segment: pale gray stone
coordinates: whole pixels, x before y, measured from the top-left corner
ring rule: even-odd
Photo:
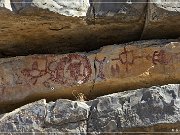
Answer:
[[[46,103],[46,100],[42,100],[34,102],[19,108],[9,113],[2,115],[0,119],[0,132],[17,132],[22,133],[29,132],[29,134],[39,134],[37,133],[52,134],[64,133],[71,134],[85,134],[89,133],[94,134],[99,134],[105,132],[122,132],[122,131],[134,128],[155,126],[161,124],[161,128],[163,124],[172,124],[176,125],[180,120],[180,84],[170,84],[169,85],[159,86],[153,86],[153,87],[134,90],[123,92],[116,93],[100,97],[90,101],[73,101],[64,99],[60,99],[55,102]]]

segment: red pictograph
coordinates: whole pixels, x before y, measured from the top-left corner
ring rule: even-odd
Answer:
[[[118,76],[120,73],[120,68],[118,64],[117,63],[115,68],[112,64],[111,67],[111,72],[113,77]]]
[[[66,84],[70,85],[76,83],[77,81],[81,81],[81,83],[83,83],[87,82],[89,78],[92,73],[91,65],[88,59],[85,55],[74,54],[70,54],[66,56],[61,58],[58,62],[50,62],[48,66],[48,73],[49,73],[51,77],[47,80],[50,80],[56,83],[62,84]],[[55,68],[52,68],[53,67]]]
[[[21,71],[22,74],[27,77],[30,77],[30,81],[31,80],[33,85],[35,85],[39,77],[41,77],[46,74],[45,70],[40,70],[38,67],[38,63],[36,60],[32,65],[31,69],[25,69]]]
[[[83,77],[83,73],[81,73],[81,70],[82,62],[80,61],[81,62],[77,62],[69,64],[69,66],[67,68],[66,72],[70,72],[70,78],[71,76],[74,80],[78,81],[79,76],[80,77]]]
[[[127,47],[124,47],[124,51],[119,54],[119,58],[112,59],[112,61],[120,61],[121,64],[125,65],[126,69],[127,73],[129,69],[129,65],[133,65],[134,63],[134,59],[135,61],[134,57],[133,50],[128,51],[126,48]]]
[[[105,77],[103,69],[103,63],[105,62],[106,58],[105,56],[102,60],[97,60],[99,59],[95,58],[95,61],[99,63],[99,72],[97,76],[98,78],[105,79]]]
[[[152,61],[154,65],[157,65],[157,63],[164,65],[166,65],[170,62],[169,61],[164,50],[159,50],[161,51],[155,51],[153,54]]]
[[[48,66],[47,67],[48,70],[47,71],[50,76],[47,80],[47,81],[51,81],[55,83],[61,84],[65,84],[66,82],[65,78],[64,69],[66,63],[62,61],[61,60],[63,59],[60,59],[60,61],[53,61],[49,62]]]
[[[75,84],[79,81],[82,83],[80,84],[87,82],[90,77],[92,73],[91,65],[89,59],[86,57],[88,56],[77,54],[69,54],[65,56],[60,58],[57,60],[47,60],[45,65],[44,70],[39,69],[38,64],[38,60],[34,62],[33,63],[31,68],[29,69],[25,69],[21,71],[22,74],[27,77],[34,82],[31,84],[35,85],[37,83],[38,79],[46,75],[50,76],[43,82],[43,83],[45,87],[49,87],[50,82],[63,85],[71,85]]]

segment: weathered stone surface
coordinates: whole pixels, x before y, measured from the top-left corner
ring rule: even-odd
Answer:
[[[128,13],[123,15],[125,17],[117,16],[117,19],[113,19],[112,21],[107,23],[102,20],[98,23],[91,25],[94,19],[91,16],[91,7],[87,8],[90,4],[83,0],[81,1],[62,1],[58,0],[42,1],[30,0],[30,3],[26,3],[21,0],[16,1],[12,0],[11,2],[11,6],[13,13],[8,15],[4,15],[4,13],[0,12],[0,38],[1,36],[0,45],[0,52],[3,56],[1,57],[33,54],[58,53],[64,53],[82,51],[88,51],[92,50],[97,49],[102,46],[110,44],[130,41],[139,39],[143,28],[143,22],[144,20],[142,16],[143,12],[143,6],[137,9],[140,13],[136,15],[135,19],[132,21],[122,19],[126,18],[131,15],[132,17],[133,12]],[[124,4],[120,4],[119,10],[123,9]],[[134,5],[127,7],[129,11],[132,6],[134,10]],[[85,11],[88,14],[85,17]],[[84,2],[84,6],[82,6]],[[7,6],[4,7],[8,8]]]
[[[81,54],[67,54],[65,55],[35,55],[23,57],[16,57],[7,59],[7,58],[0,60],[0,90],[1,94],[0,99],[0,105],[6,105],[6,103],[16,104],[18,102],[28,102],[33,101],[37,99],[46,98],[48,99],[62,97],[66,98],[70,98],[73,96],[72,91],[78,92],[77,91],[88,95],[92,89],[93,86],[95,73],[94,68],[94,59],[95,55]]]
[[[114,94],[101,97],[94,100],[90,102],[91,108],[90,115],[88,123],[88,132],[93,132],[98,134],[100,132],[116,132],[129,131],[127,130],[134,131],[144,131],[144,129],[139,127],[145,127],[147,133],[148,126],[157,125],[156,129],[152,128],[151,132],[164,132],[162,131],[170,132],[173,130],[168,128],[163,128],[163,124],[172,124],[176,127],[175,125],[180,121],[179,114],[180,116],[179,95],[179,85],[164,85],[166,86],[146,88]],[[160,128],[158,131],[158,124]]]
[[[143,39],[164,38],[169,38],[176,37],[180,36],[180,0],[149,0],[148,9],[146,17],[146,21],[143,33],[142,32],[142,37]]]
[[[90,0],[90,2],[92,2],[90,9],[94,9],[94,14],[96,19],[95,21],[96,23],[101,22],[107,23],[108,22],[113,22],[118,21],[124,23],[126,22],[128,26],[128,22],[132,22],[137,23],[143,21],[144,21],[144,17],[146,9],[147,4],[147,0],[133,0],[129,1],[125,0],[118,1],[120,0]],[[88,13],[91,14],[92,14],[92,12]]]
[[[40,127],[43,125],[44,125],[44,121],[46,116],[47,111],[46,108],[46,100],[41,100],[34,103],[26,105],[7,114],[3,115],[0,119],[3,124],[1,126],[1,132],[37,132],[42,131]]]
[[[63,15],[70,16],[86,16],[87,11],[89,7],[89,0],[78,0],[80,1],[74,0],[45,0],[41,1],[37,0],[10,0],[11,2],[12,11],[17,12],[19,12],[24,9],[30,6],[36,7],[44,9],[48,9],[49,10]]]
[[[93,90],[92,95],[95,94],[95,97],[104,94],[108,94],[112,92],[112,89],[119,91],[120,90],[126,90],[152,86],[153,85],[161,85],[171,83],[178,83],[179,79],[180,54],[179,52],[180,46],[179,42],[170,42],[165,40],[157,41],[146,41],[134,42],[126,44],[107,46],[100,49],[96,56],[95,62],[96,72],[96,78]]]
[[[12,107],[26,102],[35,101],[35,100],[45,98],[49,100],[60,98],[66,98],[73,99],[75,97],[82,101],[82,97],[90,99],[103,95],[121,91],[153,86],[154,85],[162,85],[170,83],[178,83],[180,80],[179,76],[180,72],[179,68],[180,64],[180,42],[173,40],[159,40],[153,41],[147,41],[133,42],[126,44],[108,46],[102,48],[98,51],[91,53],[79,53],[60,55],[34,55],[0,59],[0,106],[5,106]]]
[[[83,0],[79,1],[57,0],[40,1],[34,0],[10,0],[0,0],[0,6],[9,9],[9,11],[5,10],[0,10],[0,53],[2,57],[33,54],[58,53],[65,53],[81,51],[88,51],[93,50],[105,45],[132,41],[141,39],[164,38],[176,38],[180,36],[179,30],[180,26],[179,21],[180,15],[178,6],[171,2],[168,4],[162,2],[152,1],[148,4],[146,0],[130,1],[124,0],[119,3],[112,3],[120,1]],[[14,12],[9,13],[11,9]],[[178,0],[174,1],[178,3]]]
[[[3,114],[0,119],[0,132],[17,132],[23,134],[26,132],[30,132],[32,135],[34,132],[43,133],[41,132],[50,134],[50,132],[56,133],[64,133],[64,132],[76,134],[100,134],[110,132],[167,132],[171,133],[175,132],[179,130],[180,112],[180,106],[179,102],[180,97],[179,92],[180,84],[168,84],[170,85],[158,86],[153,86],[153,87],[123,92],[117,93],[100,97],[90,101],[73,101],[62,99],[57,100],[56,102],[52,102],[46,103],[46,100],[42,100],[26,105],[15,110],[9,113]]]
[[[11,5],[10,2],[11,4],[10,0],[0,0],[0,8],[3,7],[8,9],[12,11]]]
[[[55,102],[46,103],[46,100],[41,100],[24,106],[11,112],[4,115],[0,118],[1,123],[0,126],[0,132],[17,132],[18,134],[22,134],[25,132],[70,132],[85,134],[87,131],[87,121],[89,110],[89,106],[86,104],[82,102],[65,100],[58,100]]]

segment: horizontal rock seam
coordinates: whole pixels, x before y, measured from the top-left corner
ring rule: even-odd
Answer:
[[[108,46],[101,48],[97,53],[76,53],[61,55],[37,55],[25,56],[10,58],[0,59],[0,90],[1,94],[0,101],[0,105],[3,106],[9,104],[12,106],[22,102],[31,102],[43,98],[49,100],[61,98],[66,98],[73,99],[75,95],[78,100],[83,100],[83,98],[92,99],[102,95],[108,94],[121,91],[153,86],[154,85],[162,85],[170,83],[179,83],[179,79],[180,45],[178,41],[172,40],[159,40],[155,41],[150,41],[133,42],[126,44]]]

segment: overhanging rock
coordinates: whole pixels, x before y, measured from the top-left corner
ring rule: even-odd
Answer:
[[[29,0],[25,1],[19,0],[11,0],[11,6],[13,11],[11,15],[6,15],[2,12],[0,12],[0,28],[2,29],[0,33],[1,40],[0,41],[0,51],[4,57],[8,56],[27,55],[29,54],[64,53],[82,51],[88,51],[97,49],[101,46],[111,44],[125,42],[139,39],[144,25],[145,17],[144,11],[146,4],[142,4],[139,8],[136,9],[136,15],[132,13],[135,10],[136,4],[132,4],[131,6],[126,5],[127,13],[119,13],[113,12],[119,16],[110,19],[102,16],[103,19],[98,20],[94,18],[91,7],[89,1],[85,0],[79,1],[68,1],[56,0],[43,1]],[[123,10],[124,4],[118,4],[117,10]],[[113,5],[110,10],[114,9]],[[103,2],[101,6],[104,6]],[[112,20],[109,23],[108,20]],[[94,19],[96,20],[94,24]]]
[[[56,0],[41,1],[33,0],[11,0],[11,4],[9,0],[0,0],[0,6],[10,9],[9,11],[4,9],[4,8],[0,10],[0,38],[1,36],[0,45],[0,53],[2,57],[35,54],[56,54],[74,52],[94,50],[106,45],[117,43],[122,43],[141,39],[168,38],[176,38],[180,36],[180,23],[179,25],[180,14],[178,6],[173,3],[179,1],[177,0],[172,3],[167,4],[163,1],[150,1],[147,4],[147,0],[132,0],[130,1],[124,0],[119,3],[116,3],[120,1],[109,1],[93,0],[89,1],[85,0],[78,1]]]
[[[120,91],[152,86],[153,85],[161,85],[171,83],[175,83],[180,81],[179,75],[180,73],[179,69],[180,63],[180,42],[173,40],[161,40],[155,41],[150,41],[132,42],[127,44],[115,45],[104,47],[93,53],[79,53],[60,55],[34,55],[0,59],[0,90],[1,94],[0,101],[0,105],[13,104],[21,102],[28,102],[43,98],[51,99],[62,98],[74,98],[73,93],[82,93],[89,99],[94,98],[98,96]]]
[[[148,8],[147,9],[146,22],[145,24],[143,33],[141,38],[145,39],[164,38],[168,38],[179,37],[180,35],[180,1],[178,0],[173,0],[175,1],[169,0],[149,0]]]

